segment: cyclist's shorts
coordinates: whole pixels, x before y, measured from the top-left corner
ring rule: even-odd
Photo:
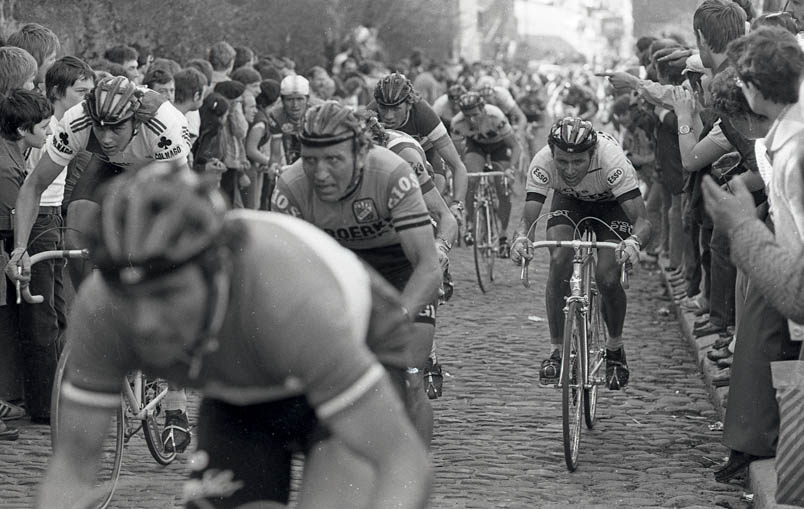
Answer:
[[[482,144],[470,139],[466,139],[466,153],[475,153],[483,156],[490,155],[492,161],[505,161],[507,162],[511,160],[511,151],[509,146],[505,142],[501,142],[486,144]]]
[[[400,244],[390,246],[354,251],[358,256],[387,280],[400,294],[404,289],[413,272],[413,267],[407,258]],[[414,323],[426,323],[435,325],[436,317],[437,299],[435,301],[425,306],[422,310],[414,319]]]
[[[432,167],[434,174],[440,175],[446,178],[446,171],[445,164],[442,158],[437,149],[433,147],[426,151],[425,150],[425,155],[428,161]]]
[[[291,475],[291,458],[294,452],[307,452],[313,444],[329,437],[329,432],[320,423],[305,397],[299,396],[277,401],[245,406],[232,405],[215,399],[204,398],[199,411],[198,448],[190,459],[191,479],[185,484],[184,495],[187,508],[199,509],[213,507],[217,509],[234,508],[253,501],[266,500],[287,504],[289,499]]]
[[[555,192],[553,194],[551,212],[563,211],[567,213],[572,220],[577,222],[586,217],[595,217],[601,220],[611,227],[617,234],[599,222],[592,220],[584,223],[591,226],[598,241],[620,241],[620,237],[625,238],[631,234],[632,225],[618,201],[599,201],[595,202],[580,200]],[[560,215],[549,218],[547,229],[554,225],[565,225],[574,226],[567,217]]]
[[[72,192],[70,201],[87,200],[100,204],[103,198],[103,189],[108,182],[125,171],[123,167],[105,161],[98,156],[93,154],[87,165],[86,169],[82,172]]]

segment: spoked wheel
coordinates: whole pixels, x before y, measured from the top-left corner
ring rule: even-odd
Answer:
[[[490,289],[490,285],[493,280],[494,246],[490,243],[491,235],[489,229],[488,207],[484,204],[477,204],[475,210],[475,215],[473,229],[474,242],[473,247],[474,261],[478,283],[482,292],[485,293]]]
[[[122,400],[113,415],[106,433],[104,437],[95,487],[89,494],[90,499],[81,499],[80,506],[89,509],[105,509],[109,505],[118,482],[121,468],[124,443],[124,416]],[[69,357],[71,348],[69,344],[62,350],[55,375],[51,403],[51,439],[52,447],[55,451],[58,446],[58,441],[62,404],[61,391],[65,370]]]
[[[586,425],[590,430],[594,427],[596,419],[596,410],[598,386],[605,382],[605,360],[604,356],[607,332],[605,323],[603,319],[602,302],[596,285],[592,282],[588,293],[589,299],[589,310],[587,318],[588,375],[589,387],[584,389],[584,412]]]
[[[582,333],[577,302],[573,302],[568,305],[565,322],[561,372],[564,456],[568,470],[572,472],[577,468],[582,424],[584,391],[579,389],[582,387],[583,373],[582,362],[578,355],[580,351],[580,337]]]
[[[177,453],[165,450],[164,444],[162,438],[162,432],[164,428],[165,413],[162,409],[161,404],[157,404],[153,410],[148,413],[142,423],[146,443],[151,454],[156,461],[163,465],[168,465],[176,459]],[[142,385],[142,393],[140,399],[143,408],[164,391],[167,390],[167,381],[156,378],[150,378],[143,376]]]

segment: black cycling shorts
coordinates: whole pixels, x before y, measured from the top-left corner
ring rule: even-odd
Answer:
[[[198,448],[190,459],[191,477],[185,488],[187,508],[198,509],[213,507],[217,509],[234,508],[253,501],[266,500],[287,504],[289,499],[291,476],[291,460],[294,452],[307,452],[313,444],[328,437],[330,433],[319,422],[312,407],[302,395],[272,402],[241,406],[229,404],[215,399],[206,398],[202,401],[199,413]]]
[[[580,200],[554,191],[552,201],[551,212],[563,211],[576,223],[586,217],[594,217],[601,220],[615,230],[616,234],[598,221],[591,220],[584,223],[591,226],[598,241],[620,241],[620,237],[625,238],[631,234],[632,225],[625,212],[617,201],[588,201]],[[562,215],[550,217],[547,226],[547,230],[556,225],[564,225],[575,226],[568,218]]]
[[[505,142],[501,142],[485,144],[478,143],[471,139],[466,139],[466,153],[475,153],[485,157],[486,155],[490,155],[492,161],[510,163],[511,157],[511,149]]]

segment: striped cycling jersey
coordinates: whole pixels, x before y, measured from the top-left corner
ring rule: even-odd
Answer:
[[[395,129],[410,135],[417,140],[425,151],[428,151],[435,146],[435,141],[448,135],[446,128],[434,110],[426,101],[421,100],[411,104],[408,117],[404,123]],[[372,111],[379,111],[376,102],[372,101],[366,108]]]
[[[120,167],[137,169],[153,161],[169,161],[186,160],[191,150],[190,137],[186,117],[169,102],[164,100],[156,109],[152,117],[139,124],[131,140],[124,150],[109,157],[102,153],[96,154]],[[67,166],[77,153],[83,150],[88,150],[93,123],[91,118],[85,111],[83,101],[69,109],[58,123],[47,146],[47,152],[53,162],[61,166]],[[160,96],[156,92],[147,91],[142,103],[157,101]]]
[[[336,202],[324,202],[317,197],[313,183],[305,174],[301,159],[293,164],[278,177],[272,200],[272,210],[305,219],[327,232],[343,246],[353,250],[369,250],[401,245],[398,232],[417,227],[430,226],[430,219],[420,188],[419,182],[409,163],[384,147],[374,146],[369,150],[361,178],[356,189],[347,196]]]
[[[401,131],[386,129],[388,140],[385,147],[401,157],[409,163],[414,170],[419,182],[422,194],[423,195],[436,187],[432,179],[433,171],[420,144],[413,138],[407,134]]]
[[[468,121],[463,112],[458,113],[452,120],[451,129],[453,135],[462,137],[482,145],[487,145],[499,143],[511,135],[513,131],[511,126],[504,113],[498,108],[492,105],[486,104],[482,113],[475,117],[472,123]]]
[[[568,185],[557,171],[549,145],[542,148],[534,157],[529,166],[526,190],[529,200],[544,201],[550,189],[554,189],[557,193],[585,201],[625,201],[639,195],[638,180],[636,172],[617,141],[607,133],[598,131],[598,141],[588,172],[581,182],[573,186]]]

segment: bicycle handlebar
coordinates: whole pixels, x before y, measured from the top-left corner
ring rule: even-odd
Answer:
[[[541,241],[529,242],[529,247],[532,249],[547,247],[559,247],[572,248],[576,250],[584,248],[607,249],[615,249],[620,246],[618,243],[599,241],[565,240],[556,240],[552,241]],[[525,287],[529,289],[528,268],[529,263],[524,257],[521,262],[521,270],[520,279]],[[620,282],[623,289],[628,289],[630,285],[628,277],[629,276],[627,264],[623,263],[621,267]]]
[[[89,251],[86,249],[79,250],[54,250],[41,252],[31,256],[30,261],[31,265],[46,260],[60,258],[76,258],[89,259]],[[17,305],[21,303],[21,298],[31,304],[38,304],[44,302],[44,297],[40,295],[32,295],[29,286],[21,287],[18,285]]]
[[[490,171],[488,172],[471,172],[467,173],[467,178],[490,177],[504,177],[506,176],[505,172],[501,171]]]

